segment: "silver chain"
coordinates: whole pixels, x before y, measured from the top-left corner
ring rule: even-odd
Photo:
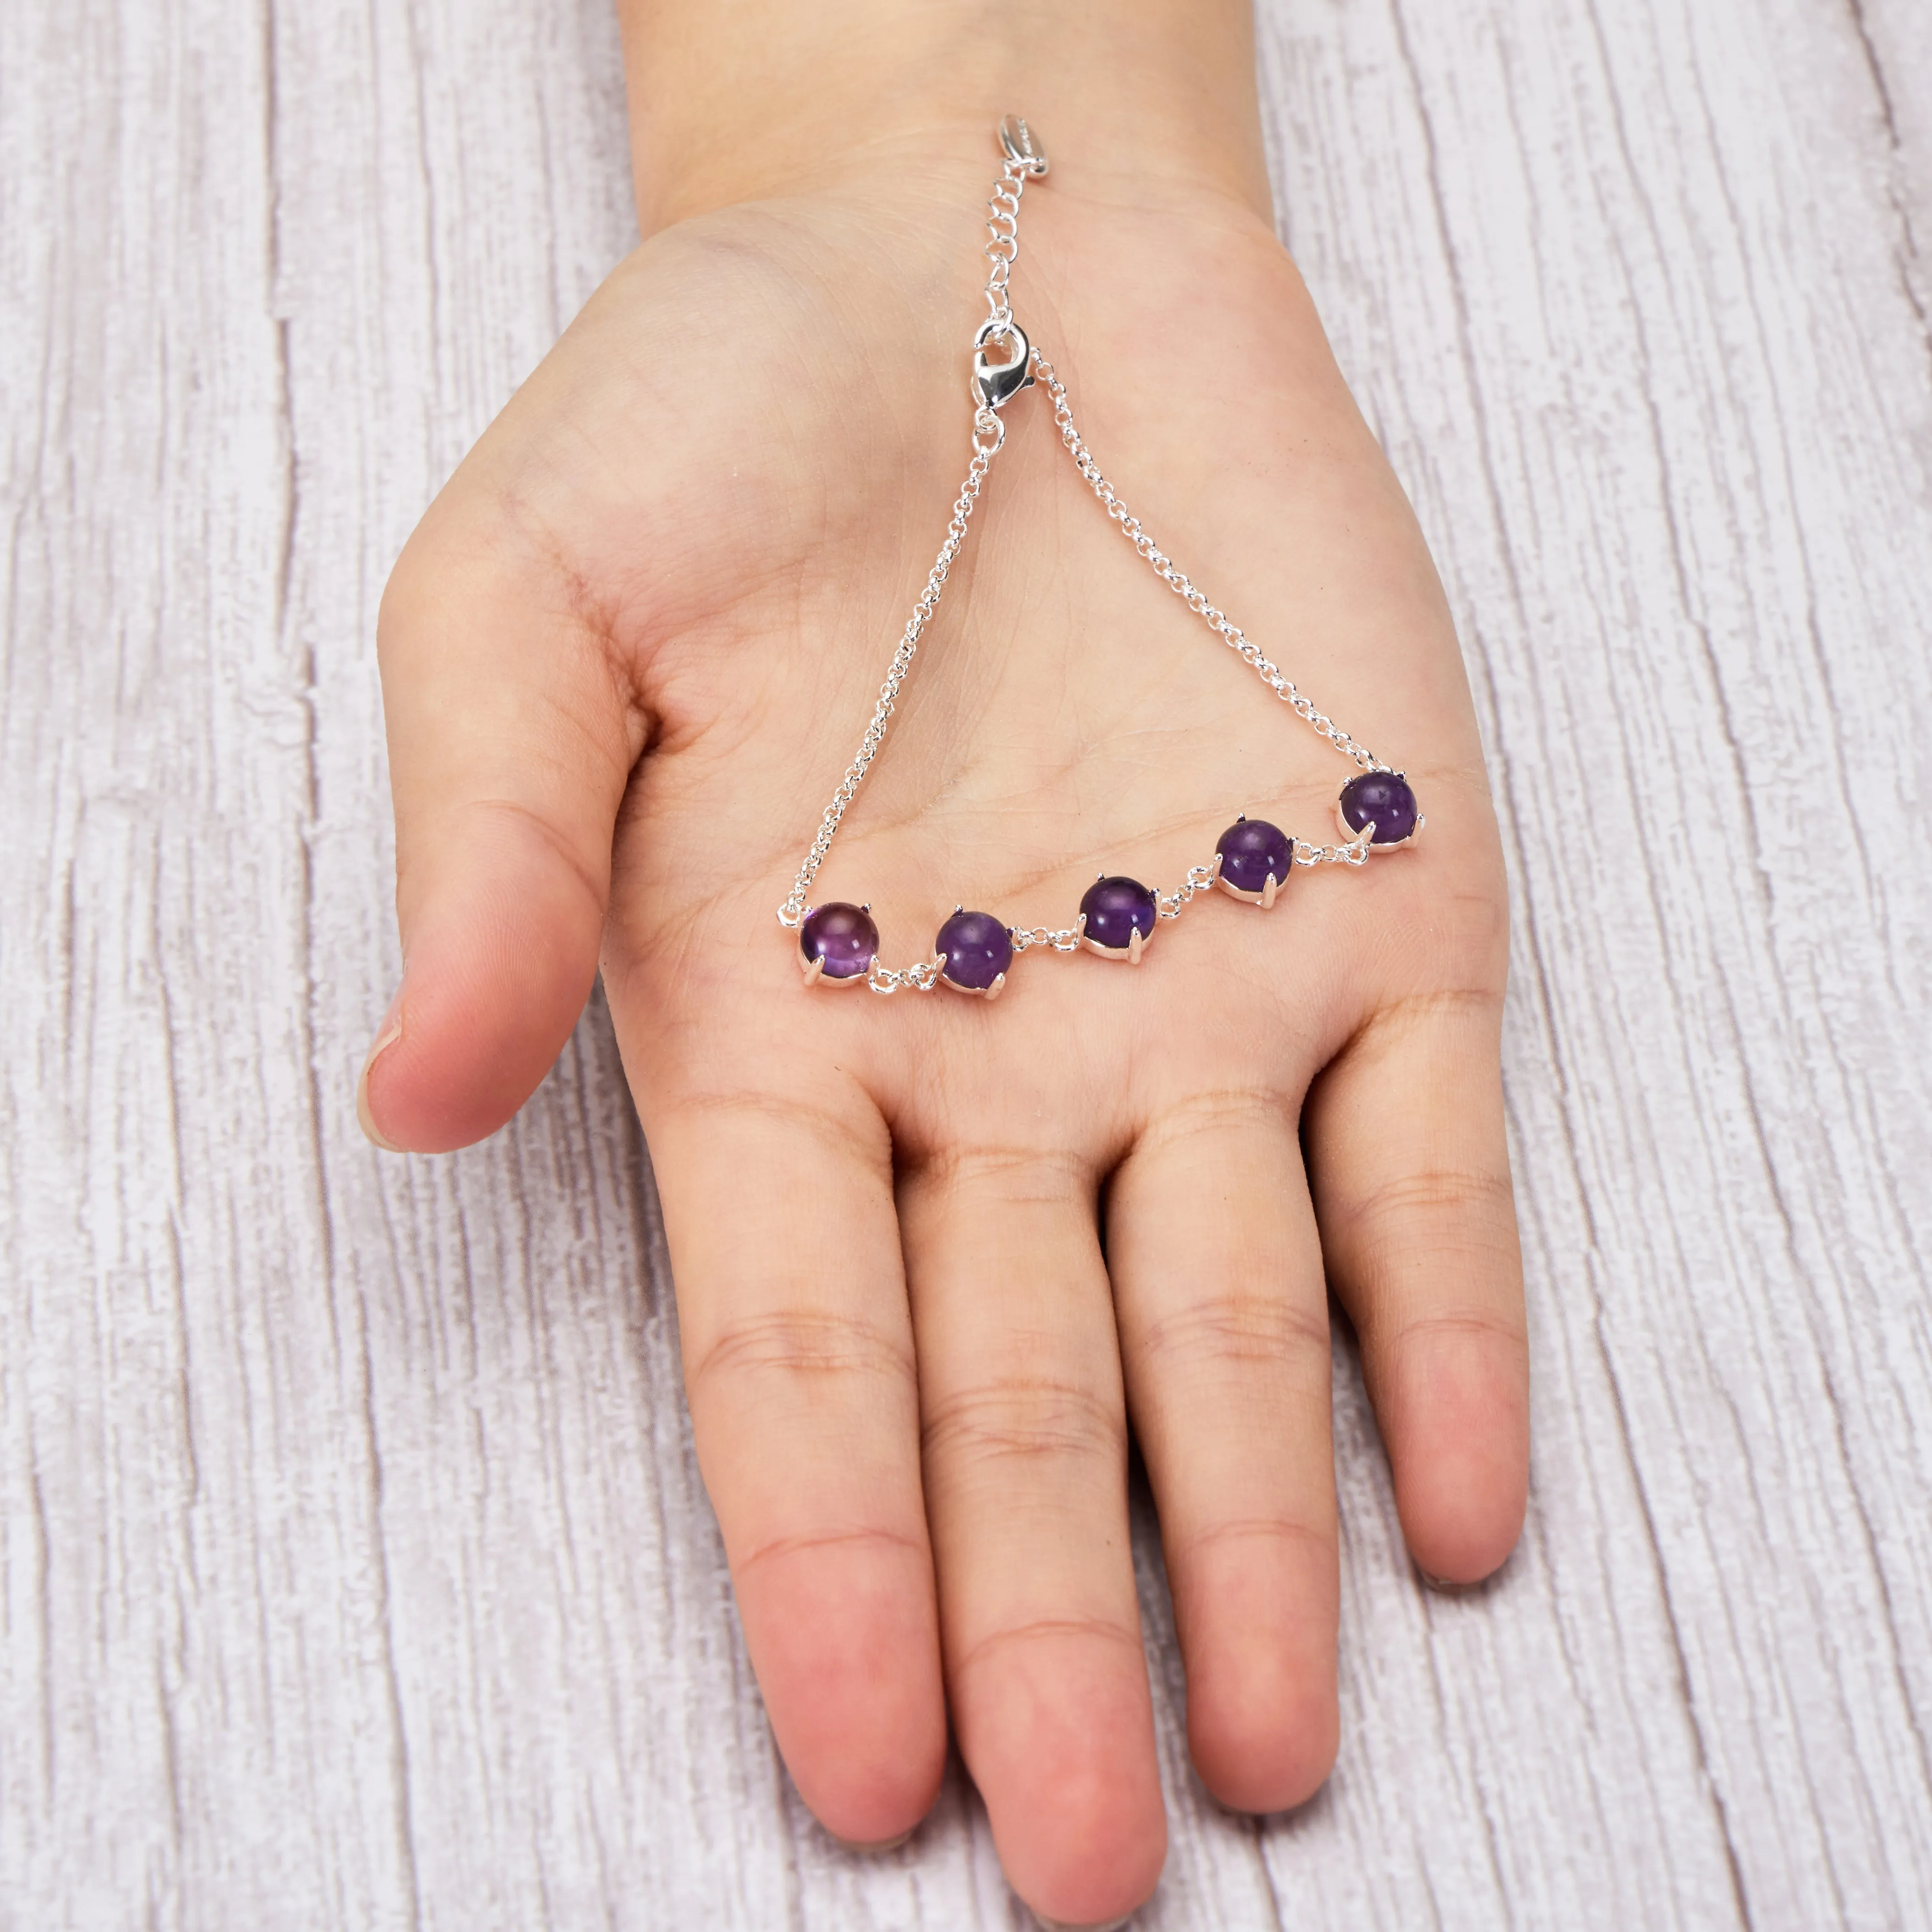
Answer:
[[[796,877],[792,892],[778,914],[781,924],[793,929],[801,924],[807,910],[806,896],[848,808],[884,742],[900,690],[910,670],[926,626],[937,609],[950,567],[958,554],[993,458],[1004,443],[1004,425],[989,407],[976,412],[974,426],[974,453],[955,504],[946,535],[888,669],[869,724],[854,759],[823,815],[816,836]]]
[[[985,292],[989,321],[1004,329],[1013,320],[1007,296],[1010,274],[1018,253],[1018,221],[1024,186],[1028,176],[1045,170],[1029,160],[1010,154],[988,202],[986,226],[989,238],[983,250],[990,267]]]
[[[1366,772],[1390,769],[1322,712],[1169,560],[1106,480],[1074,424],[1066,388],[1043,353],[1032,347],[1014,320],[1008,298],[1011,271],[1018,254],[1018,217],[1026,181],[1048,172],[1024,122],[1009,117],[999,131],[1006,160],[987,203],[988,319],[975,336],[976,352],[991,341],[1018,345],[1018,358],[1004,368],[988,368],[982,353],[975,355],[972,455],[940,548],[892,658],[867,730],[829,805],[778,919],[783,927],[795,930],[808,914],[808,894],[849,808],[879,752],[924,632],[935,613],[994,458],[1004,446],[1006,431],[997,411],[1036,377],[1047,386],[1061,441],[1108,514],[1159,576],[1316,731]],[[944,959],[938,956],[897,970],[873,961],[865,977],[872,992],[888,995],[905,988],[929,992],[940,984]],[[1299,866],[1366,862],[1373,826],[1352,843],[1328,847],[1291,840],[1293,862]],[[1170,921],[1215,881],[1214,866],[1194,865],[1175,892],[1155,894],[1157,916]],[[1015,955],[1040,946],[1070,953],[1080,946],[1080,928],[1011,928]]]
[[[1129,511],[1100,470],[1075,425],[1066,388],[1044,353],[1034,350],[1032,366],[1053,400],[1055,421],[1063,443],[1107,513],[1160,579],[1254,669],[1262,681],[1313,729],[1366,771],[1388,770],[1370,752],[1320,711],[1269,658],[1163,553],[1154,538]]]

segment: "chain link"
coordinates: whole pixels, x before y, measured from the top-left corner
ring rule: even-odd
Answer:
[[[1019,250],[1018,221],[1027,178],[1046,172],[1045,162],[1033,151],[1030,134],[1024,122],[1010,116],[1001,128],[1001,142],[1007,158],[987,203],[988,242],[983,251],[990,267],[985,293],[991,321],[1002,331],[1013,320],[1008,298],[1010,274]]]
[[[944,956],[936,956],[930,960],[921,962],[902,970],[886,968],[874,958],[866,974],[866,985],[875,993],[888,996],[906,987],[921,992],[930,992],[939,985],[944,963]]]
[[[1326,864],[1340,864],[1358,867],[1367,862],[1372,850],[1372,823],[1354,841],[1343,845],[1314,845],[1298,839],[1291,841],[1293,850],[1293,862],[1307,868]]]
[[[1079,931],[1077,926],[1058,929],[1010,928],[1010,932],[1016,954],[1044,945],[1058,952],[1071,952],[1078,950]]]
[[[1214,869],[1211,865],[1190,867],[1180,887],[1171,894],[1156,894],[1157,916],[1171,920],[1178,917],[1181,910],[1197,894],[1210,889],[1214,883]]]

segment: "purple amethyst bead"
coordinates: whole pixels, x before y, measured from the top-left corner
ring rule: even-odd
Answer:
[[[800,929],[800,949],[808,965],[814,958],[822,962],[824,978],[844,982],[866,976],[878,953],[880,937],[875,924],[866,908],[834,902],[813,910],[806,918]]]
[[[1378,846],[1401,842],[1414,832],[1418,814],[1414,794],[1401,773],[1370,771],[1348,782],[1340,794],[1340,811],[1345,824],[1356,834],[1370,821],[1376,825],[1372,844]]]
[[[1078,910],[1084,915],[1084,940],[1111,950],[1124,952],[1130,944],[1133,933],[1138,929],[1144,942],[1151,938],[1156,924],[1156,908],[1154,892],[1138,881],[1123,876],[1102,876],[1084,896]]]
[[[1217,843],[1220,881],[1240,892],[1259,894],[1271,877],[1278,888],[1287,883],[1293,868],[1292,843],[1288,836],[1270,823],[1244,818],[1227,829]]]
[[[993,916],[982,912],[959,910],[944,922],[936,936],[935,951],[944,957],[942,974],[955,987],[978,992],[987,992],[1010,967],[1014,952],[1008,928]]]

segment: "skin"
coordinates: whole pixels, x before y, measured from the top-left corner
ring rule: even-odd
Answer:
[[[772,1724],[801,1793],[832,1833],[863,1845],[906,1832],[936,1794],[950,1720],[1015,1888],[1050,1920],[1106,1922],[1152,1892],[1166,1841],[1126,1514],[1130,1426],[1158,1501],[1201,1778],[1232,1808],[1273,1811],[1316,1791],[1335,1756],[1337,1556],[1329,1404],[1329,1291],[1355,1324],[1413,1556],[1436,1579],[1471,1582],[1502,1562],[1520,1529],[1527,1474],[1526,1352],[1497,1055],[1508,941],[1502,858],[1454,628],[1411,509],[1352,401],[1269,215],[1244,14],[1234,7],[1042,5],[1018,28],[962,9],[741,4],[627,12],[644,244],[617,269],[436,499],[396,568],[380,618],[406,972],[358,1095],[364,1124],[383,1145],[440,1151],[494,1131],[548,1070],[601,968],[664,1202],[696,1439]],[[1023,956],[1000,1001],[802,988],[795,940],[772,917],[863,726],[964,473],[992,128],[1019,104],[1054,164],[1026,194],[1014,308],[1068,382],[1079,426],[1120,494],[1176,559],[1324,708],[1411,778],[1430,821],[1415,850],[1295,875],[1268,914],[1214,894],[1160,928],[1138,970],[1082,955]],[[1240,808],[1325,843],[1348,764],[1297,719],[1136,557],[1072,467],[1039,388],[1006,410],[1007,437],[880,757],[812,894],[872,903],[890,964],[920,959],[957,901],[1023,925],[1064,926],[1101,869],[1173,886]]]

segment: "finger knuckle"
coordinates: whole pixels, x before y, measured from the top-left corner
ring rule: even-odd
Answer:
[[[1125,1454],[1125,1418],[1118,1406],[1071,1382],[1043,1377],[1016,1377],[964,1388],[928,1405],[922,1426],[927,1456],[955,1472],[1010,1463],[1038,1464],[1064,1460],[1123,1459]]]
[[[1312,1522],[1291,1515],[1214,1519],[1176,1539],[1177,1553],[1184,1558],[1228,1553],[1243,1555],[1254,1549],[1282,1554],[1294,1559],[1309,1558],[1324,1564],[1333,1561],[1336,1534],[1332,1518]]]
[[[970,1200],[976,1211],[1037,1207],[1056,1208],[1084,1195],[1091,1187],[1088,1166],[1076,1150],[1047,1142],[974,1141],[936,1150],[920,1162],[908,1178],[920,1193],[938,1198]]]
[[[1515,1356],[1526,1352],[1526,1328],[1521,1314],[1476,1303],[1438,1308],[1405,1318],[1391,1329],[1388,1345],[1392,1351],[1411,1357],[1444,1346],[1472,1344],[1481,1350],[1498,1350]]]
[[[1452,1282],[1472,1278],[1513,1279],[1520,1265],[1512,1191],[1508,1175],[1460,1168],[1430,1166],[1388,1179],[1364,1193],[1342,1213],[1340,1229],[1352,1264],[1350,1272],[1374,1282],[1426,1273],[1432,1279]]]
[[[1472,1209],[1511,1209],[1514,1196],[1508,1176],[1479,1168],[1430,1164],[1390,1178],[1367,1190],[1359,1198],[1356,1213],[1364,1220],[1398,1223],[1438,1217],[1462,1217]]]
[[[694,1396],[720,1384],[784,1379],[828,1382],[877,1380],[904,1384],[914,1374],[910,1347],[903,1339],[844,1312],[787,1306],[738,1316],[723,1322],[693,1354],[687,1370],[686,1382]]]
[[[1325,1364],[1330,1338],[1325,1306],[1318,1310],[1278,1294],[1222,1293],[1168,1310],[1144,1324],[1133,1350],[1142,1366],[1161,1376],[1195,1377],[1217,1370],[1251,1371],[1277,1368],[1284,1363],[1317,1358]]]
[[[1016,1652],[1070,1643],[1125,1646],[1138,1655],[1142,1646],[1138,1633],[1117,1619],[1094,1614],[1091,1616],[1036,1618],[994,1628],[969,1644],[953,1660],[950,1667],[956,1678],[966,1677],[977,1666],[994,1659],[1010,1660]]]

